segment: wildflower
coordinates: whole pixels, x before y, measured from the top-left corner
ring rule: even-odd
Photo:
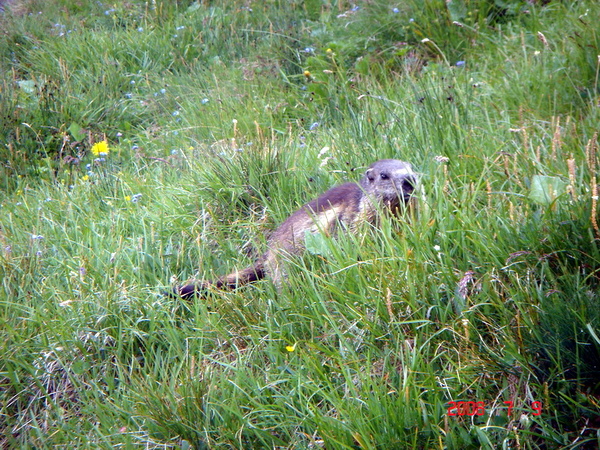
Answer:
[[[326,52],[328,55],[332,55],[333,54],[333,50],[330,48],[328,48],[327,47]]]
[[[32,234],[31,237],[32,240],[40,240],[44,239],[44,236],[40,235],[38,235]]]
[[[103,140],[93,145],[91,149],[92,153],[96,156],[102,155],[106,155],[109,153],[109,149],[107,141]]]
[[[203,105],[208,103],[209,101],[209,99],[207,98],[205,98],[201,100],[201,104],[203,104]]]
[[[135,194],[131,197],[131,201],[132,203],[136,203],[141,199],[142,195],[140,192],[139,194]]]
[[[127,201],[130,201],[131,200],[131,196],[127,195],[123,198]]]
[[[298,145],[300,148],[301,146],[301,148],[306,146],[305,139],[306,139],[305,136],[301,135],[299,138],[300,142]]]
[[[294,345],[288,345],[284,348],[289,352],[294,352],[296,348],[297,343],[292,344]]]
[[[458,61],[457,63],[456,61],[456,65],[457,67],[461,67],[465,66],[466,62],[464,61]]]
[[[176,149],[172,149],[171,151],[171,155],[176,155],[178,152],[178,150]]]
[[[304,50],[305,53],[314,53],[314,48],[310,47],[306,47]]]
[[[82,181],[88,181],[89,179],[89,175],[86,175],[82,177]]]
[[[143,32],[144,31],[143,27],[140,27],[136,30],[139,32]]]
[[[175,116],[179,116],[180,112],[178,111],[174,111],[172,114],[172,116],[177,117]]]
[[[310,71],[306,70],[305,69],[304,73],[303,73],[306,78],[310,78],[311,76],[311,75]]]
[[[396,7],[392,9],[392,12],[396,14],[399,13],[399,8]]]
[[[314,130],[319,126],[319,122],[315,122],[310,125],[309,130]]]
[[[166,89],[164,88],[163,87],[160,91],[161,94],[165,94],[166,93]]]

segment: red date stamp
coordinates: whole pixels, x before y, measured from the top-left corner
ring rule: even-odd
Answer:
[[[448,416],[482,416],[486,414],[486,407],[483,401],[474,402],[472,401],[452,401],[448,403],[447,412]],[[541,415],[542,411],[542,403],[538,401],[533,401],[531,404],[532,415],[537,416]],[[514,403],[513,401],[505,401],[504,404],[507,409],[507,414],[509,417],[512,415]]]

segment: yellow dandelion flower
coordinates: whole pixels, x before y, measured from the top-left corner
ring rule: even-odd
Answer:
[[[87,181],[89,180],[89,176],[87,175],[83,176],[82,179],[81,177],[82,181]]]
[[[92,146],[91,151],[95,156],[103,155],[107,155],[109,153],[109,149],[107,141],[102,141],[98,142]]]
[[[327,48],[326,51],[327,54],[332,54],[333,52],[334,51],[330,48]]]
[[[304,71],[304,75],[306,78],[310,78],[311,76],[311,75],[310,71],[306,70]]]
[[[285,347],[288,352],[294,352],[296,348],[297,343],[292,344],[294,345],[289,345]]]
[[[126,201],[130,201],[131,200],[131,196],[127,195],[124,197]]]

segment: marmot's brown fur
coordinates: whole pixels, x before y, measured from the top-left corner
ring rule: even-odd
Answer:
[[[377,226],[379,214],[386,211],[395,215],[409,202],[418,182],[418,177],[409,163],[392,159],[376,161],[366,171],[360,183],[348,183],[332,188],[315,200],[305,205],[288,217],[272,234],[267,240],[268,250],[258,258],[254,265],[219,278],[213,281],[204,281],[198,284],[191,284],[174,288],[174,293],[184,298],[200,295],[211,287],[222,289],[233,289],[241,285],[261,279],[268,275],[275,283],[279,283],[283,277],[280,265],[281,255],[300,254],[305,248],[304,244],[306,233],[323,233],[334,236],[339,230],[355,231],[358,224],[365,221]]]

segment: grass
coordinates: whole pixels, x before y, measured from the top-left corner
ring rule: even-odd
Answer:
[[[113,5],[65,0],[14,0],[0,16],[0,162],[0,442],[7,448],[79,447],[84,448],[448,448],[592,449],[600,446],[600,307],[598,293],[598,83],[600,46],[596,2],[443,1],[367,2],[130,2]],[[289,280],[279,291],[268,279],[232,292],[217,292],[193,303],[161,296],[161,291],[176,281],[217,276],[250,263],[265,247],[265,235],[301,205],[337,183],[358,179],[367,164],[388,156],[411,161],[423,176],[418,213],[409,220],[385,220],[380,229],[311,242],[305,255],[288,261]],[[484,402],[480,415],[453,402]],[[94,144],[107,141],[109,154],[94,155]]]

